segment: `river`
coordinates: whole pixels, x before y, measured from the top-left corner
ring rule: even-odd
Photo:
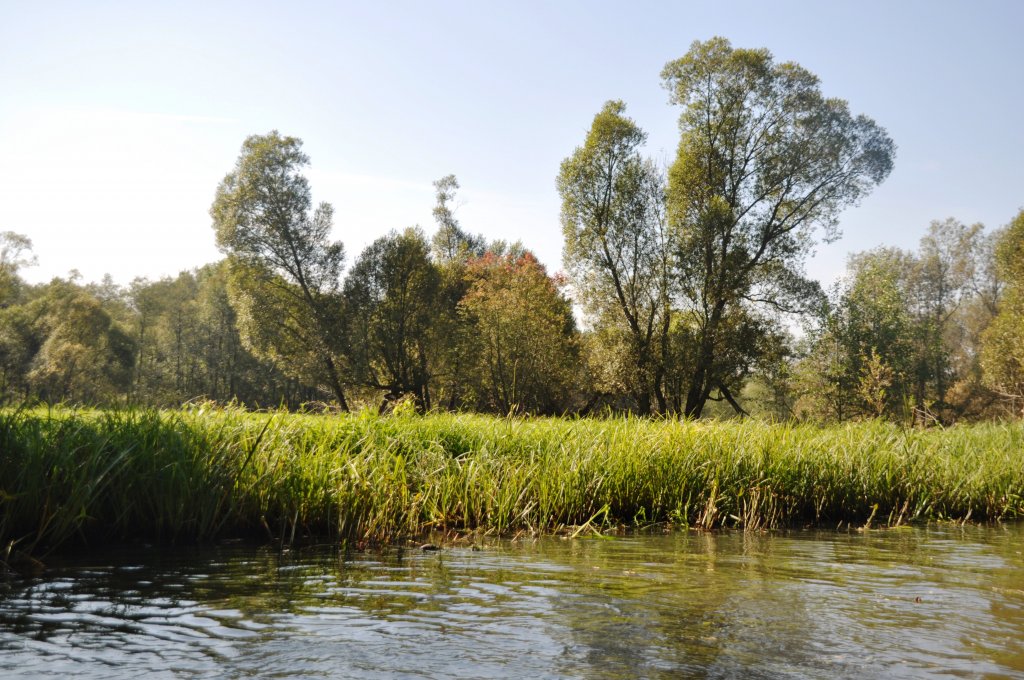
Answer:
[[[604,678],[843,678],[1024,677],[1024,524],[984,527],[947,525],[861,532],[647,533],[613,537],[492,539],[443,545],[440,551],[398,550],[345,554],[325,545],[286,552],[240,544],[171,550],[134,547],[53,557],[42,576],[0,581],[0,677],[5,678],[445,678],[449,677]]]

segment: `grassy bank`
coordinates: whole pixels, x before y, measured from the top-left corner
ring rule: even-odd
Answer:
[[[727,526],[759,528],[791,524],[893,524],[925,519],[984,520],[1020,518],[1024,513],[1024,423],[910,431],[877,422],[827,428],[757,423],[688,423],[626,419],[588,420],[510,420],[472,415],[391,416],[325,416],[245,413],[238,411],[0,411],[0,538],[3,544],[33,555],[73,541],[134,540],[184,542],[254,534],[286,541],[308,535],[355,541],[385,541],[438,528],[481,528],[497,532],[659,522],[708,528]]]

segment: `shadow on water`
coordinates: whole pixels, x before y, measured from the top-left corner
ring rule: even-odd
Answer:
[[[332,548],[309,548],[282,555],[269,549],[237,545],[174,551],[134,549],[68,556],[42,576],[0,584],[0,677],[297,677],[813,677],[1021,677],[1024,664],[1024,525],[993,527],[935,527],[860,533],[683,533],[634,535],[611,539],[495,541],[479,552],[464,548],[344,556]]]

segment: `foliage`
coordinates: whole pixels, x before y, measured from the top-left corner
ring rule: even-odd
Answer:
[[[134,349],[131,338],[113,320],[97,301],[80,290],[73,283],[57,279],[49,285],[46,294],[32,303],[32,332],[39,345],[32,357],[27,378],[40,398],[50,402],[73,401],[92,404],[116,402],[130,384]]]
[[[984,342],[982,360],[987,384],[1020,407],[1024,400],[1024,210],[1022,210],[1006,228],[999,239],[996,252],[998,270],[1007,283],[1007,291],[997,314],[983,336]]]
[[[991,323],[996,306],[1002,298],[1002,283],[993,277],[991,239],[983,234],[981,225],[967,227],[952,219],[932,223],[917,252],[881,248],[851,256],[846,285],[835,292],[812,336],[811,348],[798,370],[802,394],[798,409],[807,417],[839,420],[862,417],[911,419],[921,423],[946,422],[995,414],[996,394],[982,384],[979,357],[982,353],[982,332]]]
[[[136,403],[172,406],[197,398],[210,399],[225,403],[233,400],[254,406],[285,404],[294,407],[316,398],[317,390],[288,379],[272,363],[260,360],[246,349],[239,331],[238,317],[230,299],[228,282],[232,277],[226,259],[192,272],[183,272],[175,278],[156,281],[135,280],[127,294],[135,313],[132,319],[136,341],[135,378],[132,397]],[[290,372],[294,374],[299,370],[293,365]]]
[[[676,276],[696,329],[698,347],[683,412],[698,417],[713,390],[727,390],[730,382],[719,366],[716,347],[727,332],[722,324],[731,311],[749,303],[789,311],[803,310],[816,299],[816,284],[802,277],[802,263],[818,227],[827,239],[835,237],[839,211],[860,199],[890,173],[895,146],[884,130],[865,116],[852,116],[845,101],[822,96],[817,77],[795,63],[776,64],[768,50],[734,49],[725,39],[715,38],[706,42],[695,42],[685,57],[667,64],[661,75],[674,103],[684,107],[680,119],[681,139],[677,157],[670,169],[667,200],[670,224],[679,237]],[[730,346],[746,347],[727,338]]]
[[[777,63],[766,49],[737,49],[715,37],[666,65],[662,74],[672,102],[681,106],[679,151],[667,172],[642,154],[646,136],[621,101],[608,101],[597,114],[583,140],[562,163],[557,176],[566,273],[550,275],[521,242],[488,241],[465,230],[457,217],[459,181],[451,174],[434,182],[436,232],[429,238],[417,228],[391,233],[368,246],[345,276],[343,244],[333,239],[333,209],[326,202],[314,207],[301,140],[274,132],[246,138],[235,166],[220,183],[210,212],[223,261],[155,281],[81,283],[79,275],[28,286],[20,272],[35,262],[27,236],[0,232],[0,403],[122,404],[170,406],[196,401],[317,410],[342,410],[371,403],[384,411],[476,410],[500,414],[613,413],[834,421],[884,419],[921,426],[1017,415],[1024,405],[1024,236],[1024,211],[1000,231],[949,219],[933,222],[916,250],[878,249],[851,256],[846,277],[826,295],[803,271],[815,240],[836,238],[839,215],[890,174],[895,147],[883,128],[821,92],[818,78],[795,63]]]
[[[445,341],[437,343],[432,372],[434,380],[433,391],[436,403],[452,410],[460,408],[477,406],[470,391],[475,367],[472,359],[473,329],[464,316],[458,313],[458,305],[467,292],[469,283],[466,276],[466,265],[470,259],[482,256],[487,249],[486,239],[479,235],[471,235],[464,231],[456,217],[453,203],[459,184],[454,175],[448,175],[435,182],[436,202],[433,213],[438,229],[431,240],[432,259],[438,270],[439,278],[436,312],[433,321],[434,334]]]
[[[626,350],[631,374],[623,377],[641,414],[650,413],[654,397],[660,412],[668,410],[663,387],[670,318],[668,268],[669,246],[664,214],[664,180],[658,169],[638,153],[647,136],[632,120],[624,116],[625,106],[621,101],[609,101],[595,117],[583,145],[562,163],[557,183],[562,200],[561,217],[565,239],[563,259],[585,310],[596,325],[619,325],[628,341]]]
[[[247,137],[235,167],[221,182],[211,210],[219,248],[230,258],[233,276],[233,297],[246,344],[256,353],[277,360],[279,367],[307,379],[314,370],[328,387],[342,409],[347,409],[338,354],[341,274],[344,257],[343,244],[330,240],[334,208],[323,202],[310,214],[312,203],[310,185],[300,171],[310,160],[301,150],[301,140],[272,133]]]
[[[486,244],[482,236],[469,234],[462,229],[455,215],[455,211],[451,205],[459,185],[455,175],[448,175],[434,182],[436,200],[436,204],[432,212],[439,229],[432,238],[432,249],[436,261],[441,264],[463,262],[470,257],[478,257],[483,254]]]
[[[349,317],[347,350],[356,380],[362,384],[385,392],[385,405],[411,394],[421,410],[431,408],[430,382],[434,360],[436,338],[433,325],[438,307],[439,272],[429,258],[429,249],[422,232],[417,229],[408,229],[401,233],[394,232],[373,242],[357,259],[345,283],[344,296]]]
[[[559,291],[559,281],[552,279],[532,254],[528,252],[520,255],[490,253],[469,262],[466,273],[469,289],[460,303],[460,309],[473,331],[475,364],[473,372],[482,410],[503,413],[557,413],[569,410],[573,385],[578,377],[578,366],[576,330],[570,303]]]
[[[478,529],[495,532],[556,531],[572,526],[668,523],[710,529],[726,526],[755,530],[797,523],[824,526],[903,523],[913,521],[1015,519],[1024,515],[1023,429],[1020,423],[909,431],[880,421],[828,428],[747,422],[703,423],[670,420],[502,418],[454,414],[377,416],[369,412],[331,417],[200,408],[186,411],[132,411],[6,410],[0,418],[0,542],[31,554],[75,543],[138,540],[180,543],[249,535],[287,542],[310,535],[358,543],[388,541],[439,528]]]
[[[13,301],[18,295],[19,283],[18,272],[22,267],[34,265],[38,259],[32,254],[32,241],[24,235],[9,231],[0,232],[0,306],[5,306]]]

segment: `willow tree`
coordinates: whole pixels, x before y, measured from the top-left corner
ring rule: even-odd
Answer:
[[[639,413],[650,413],[653,395],[661,412],[667,407],[663,386],[669,324],[668,245],[664,217],[664,189],[662,173],[639,153],[647,135],[625,114],[625,105],[619,101],[608,101],[594,119],[583,145],[562,162],[557,184],[562,200],[561,218],[565,240],[563,260],[578,297],[588,315],[599,324],[623,329],[628,360],[634,369],[630,382]]]
[[[438,226],[438,230],[431,239],[432,252],[435,259],[441,265],[452,263],[464,263],[468,258],[482,256],[486,249],[486,240],[481,236],[468,233],[461,226],[455,214],[454,202],[456,191],[461,188],[455,175],[450,174],[434,182],[436,203],[431,213]]]
[[[794,62],[777,63],[766,49],[734,49],[725,38],[693,43],[685,57],[667,64],[662,74],[672,102],[681,106],[681,137],[676,160],[670,168],[667,201],[669,222],[678,240],[676,278],[692,318],[696,348],[683,412],[697,418],[715,391],[731,401],[730,386],[718,365],[716,347],[721,345],[726,320],[737,307],[801,311],[808,300],[817,296],[817,287],[803,276],[803,261],[819,232],[827,240],[838,238],[838,215],[886,178],[892,167],[895,147],[885,130],[864,115],[852,115],[846,101],[822,96],[817,77]]]
[[[245,141],[235,167],[221,182],[211,209],[219,249],[230,258],[232,273],[232,292],[239,316],[238,321],[245,343],[259,355],[276,359],[283,369],[303,378],[313,377],[326,383],[342,409],[348,408],[339,367],[338,348],[340,341],[340,278],[345,251],[341,243],[329,239],[333,223],[333,207],[323,202],[313,211],[310,185],[300,170],[309,163],[299,139],[274,132],[251,136]]]

